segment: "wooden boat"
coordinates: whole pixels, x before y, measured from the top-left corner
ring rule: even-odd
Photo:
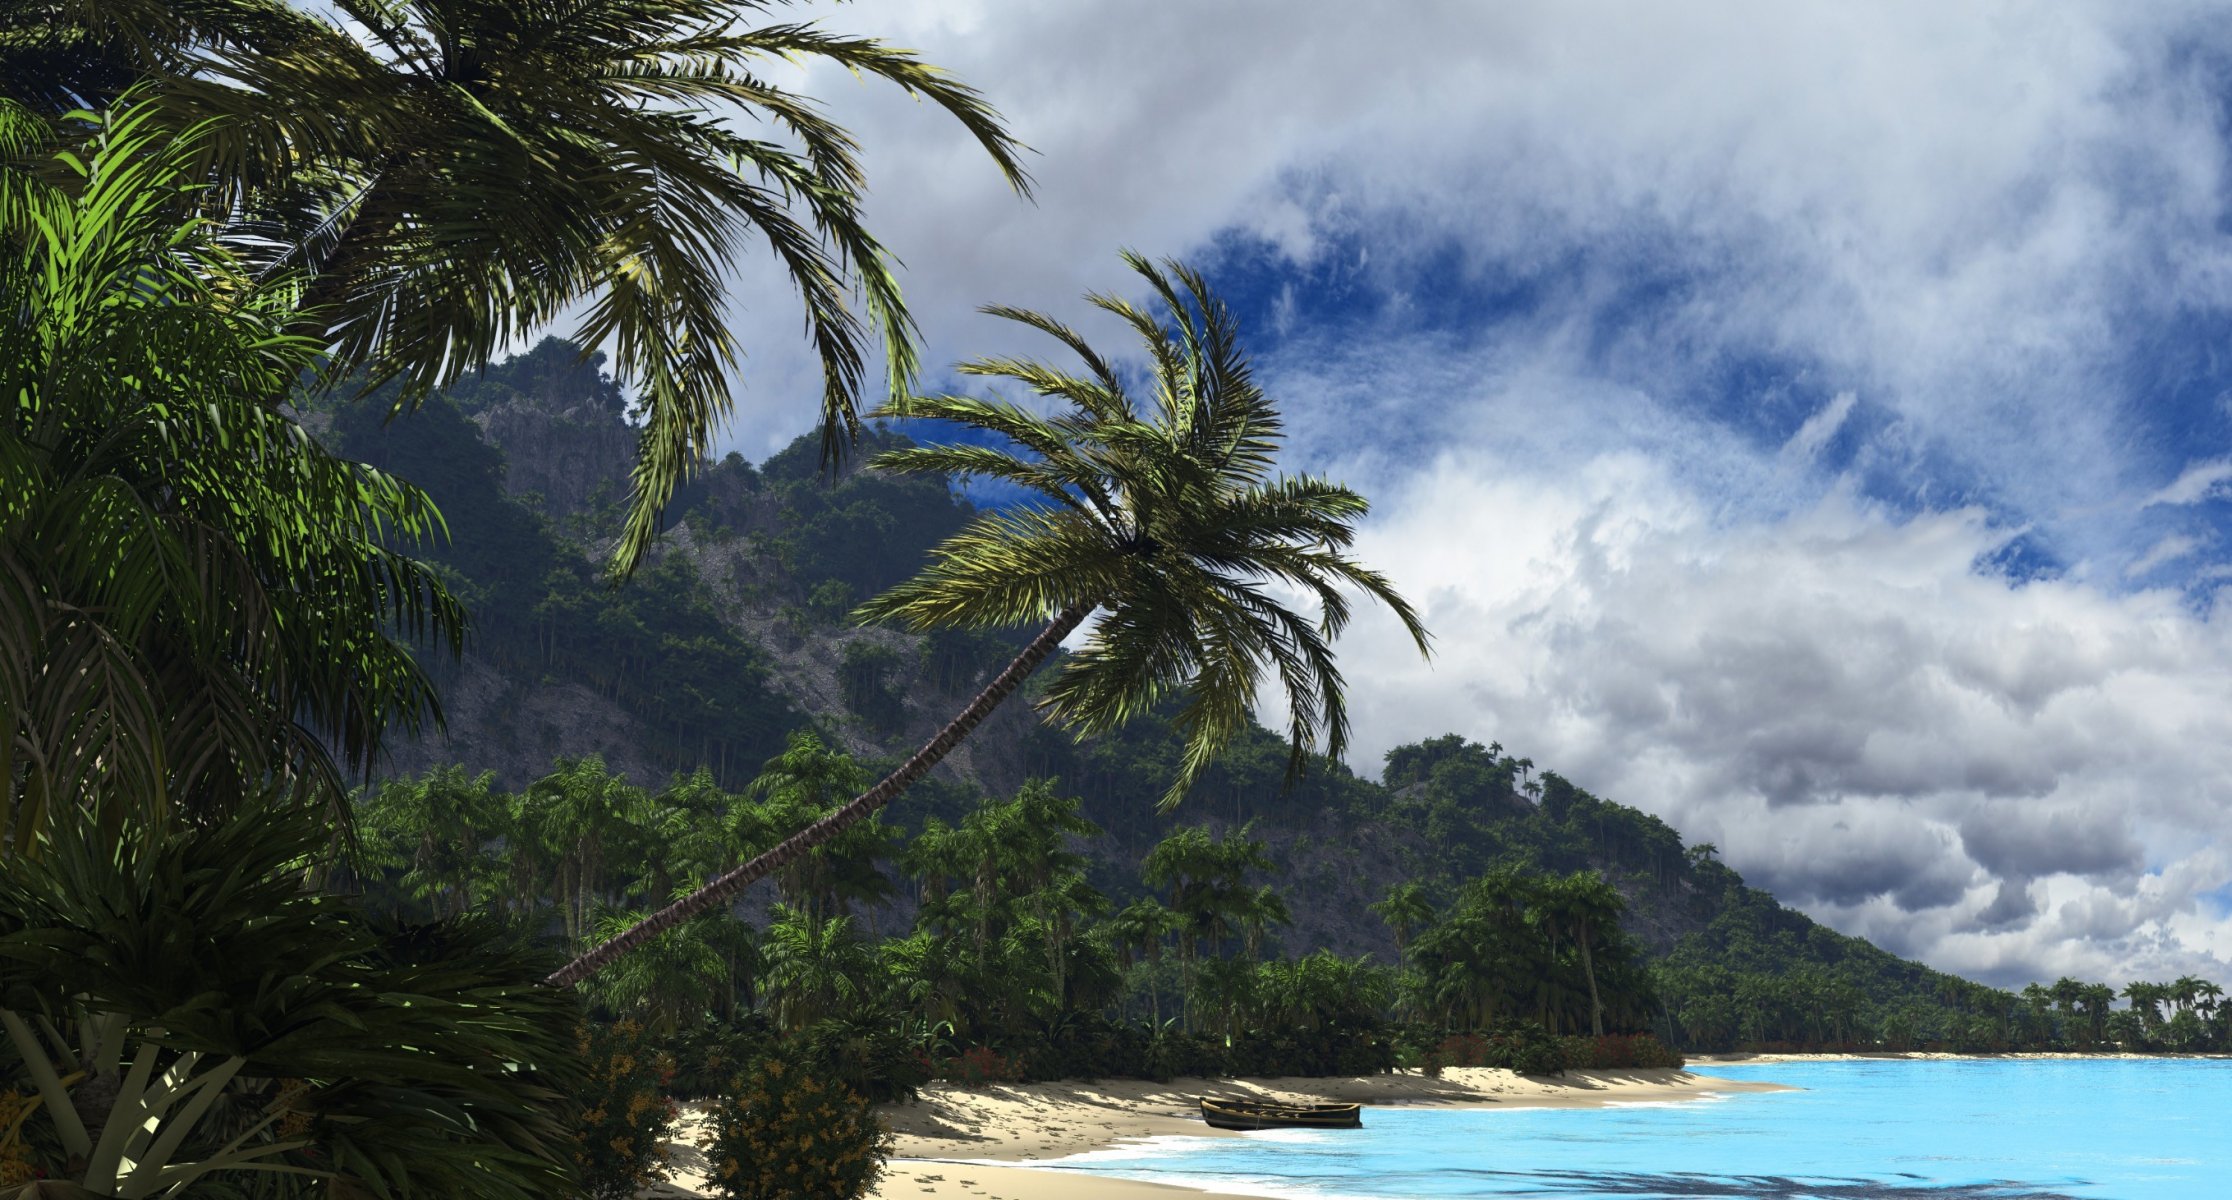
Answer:
[[[1215,1128],[1233,1130],[1256,1130],[1277,1128],[1361,1128],[1361,1107],[1357,1104],[1291,1104],[1252,1100],[1203,1097],[1199,1102],[1204,1122]]]

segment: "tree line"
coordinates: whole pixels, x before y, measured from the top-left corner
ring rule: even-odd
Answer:
[[[1543,1037],[1646,1033],[1657,1006],[1639,947],[1620,930],[1621,895],[1592,872],[1548,876],[1509,868],[1469,883],[1440,908],[1416,884],[1395,889],[1376,909],[1403,947],[1394,961],[1282,945],[1290,914],[1271,859],[1250,827],[1177,826],[1117,876],[1082,851],[1103,833],[1056,780],[1033,779],[1005,798],[978,797],[955,821],[927,815],[911,831],[871,817],[773,875],[762,902],[701,913],[587,984],[612,1019],[630,1018],[679,1041],[770,1032],[801,1036],[819,1027],[864,1030],[939,1070],[959,1070],[967,1052],[991,1053],[1011,1073],[1156,1075],[1246,1061],[1267,1074],[1376,1069],[1420,1060],[1450,1034],[1531,1027]],[[356,807],[360,887],[379,901],[447,917],[482,912],[575,948],[639,921],[644,910],[775,845],[853,796],[870,771],[803,731],[742,790],[728,793],[703,769],[652,789],[628,783],[595,758],[560,759],[549,774],[512,793],[496,787],[493,775],[453,765],[369,789]]]

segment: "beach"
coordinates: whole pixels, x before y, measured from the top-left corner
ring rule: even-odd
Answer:
[[[880,1200],[1144,1200],[1209,1194],[1160,1185],[1030,1169],[1019,1164],[1056,1159],[1133,1140],[1163,1136],[1240,1136],[1211,1129],[1199,1121],[1197,1099],[1203,1095],[1390,1105],[1568,1108],[1695,1098],[1706,1093],[1786,1090],[1777,1084],[1723,1079],[1679,1069],[1570,1071],[1561,1077],[1531,1077],[1492,1068],[1451,1068],[1435,1079],[1413,1071],[1347,1078],[1226,1080],[1180,1079],[1167,1083],[1127,1080],[1000,1085],[974,1088],[934,1083],[914,1102],[882,1106],[882,1114],[894,1137],[892,1159],[874,1195]],[[670,1159],[672,1182],[650,1194],[670,1200],[703,1195],[705,1161],[691,1146],[704,1109],[693,1104],[683,1113]]]

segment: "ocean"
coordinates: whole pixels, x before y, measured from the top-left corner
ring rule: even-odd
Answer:
[[[1788,1084],[1804,1091],[1717,1095],[1694,1101],[1559,1110],[1369,1107],[1361,1131],[1268,1131],[1234,1138],[1170,1138],[1061,1160],[1051,1167],[1264,1196],[1369,1200],[1454,1197],[1522,1197],[1578,1200],[2232,1200],[2232,1061],[2175,1059],[1854,1061],[1705,1066],[1701,1074]]]

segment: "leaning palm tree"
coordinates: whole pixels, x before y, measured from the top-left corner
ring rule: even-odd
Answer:
[[[1124,320],[1141,336],[1154,367],[1143,403],[1079,334],[1050,316],[1002,306],[985,310],[1052,335],[1085,363],[1084,376],[1025,359],[993,358],[962,364],[962,374],[1014,379],[1070,409],[1050,418],[1004,402],[948,394],[915,399],[905,411],[1005,437],[1012,449],[964,445],[922,446],[878,455],[876,468],[1004,480],[1036,494],[1038,504],[985,514],[939,547],[925,572],[861,606],[861,619],[894,619],[918,630],[1046,622],[1037,635],[956,717],[892,773],[838,810],[554,974],[553,983],[576,981],[666,928],[731,897],[889,803],[940,761],[1098,610],[1102,615],[1038,701],[1047,718],[1081,736],[1103,734],[1175,696],[1183,700],[1173,721],[1185,747],[1162,807],[1174,806],[1225,745],[1248,724],[1258,685],[1274,670],[1289,702],[1290,772],[1300,772],[1314,748],[1337,757],[1348,744],[1343,682],[1329,646],[1352,615],[1348,586],[1386,603],[1425,654],[1428,637],[1415,612],[1386,579],[1346,554],[1368,502],[1350,489],[1321,479],[1273,475],[1282,422],[1239,351],[1231,315],[1194,271],[1124,255],[1161,302],[1168,320],[1118,297],[1092,293],[1088,302]],[[1315,616],[1295,611],[1276,589],[1296,587],[1316,603]]]
[[[221,207],[238,242],[311,279],[300,331],[331,347],[334,377],[364,368],[373,383],[400,377],[406,404],[480,366],[497,350],[569,314],[582,321],[575,340],[612,349],[617,375],[640,392],[643,420],[634,505],[614,566],[627,571],[658,532],[660,512],[680,478],[704,458],[740,362],[725,296],[730,265],[763,243],[795,285],[823,371],[824,455],[855,430],[871,326],[882,338],[894,402],[908,394],[916,365],[912,328],[889,254],[867,230],[861,209],[866,183],[854,139],[813,104],[761,74],[767,63],[815,58],[891,82],[957,118],[1019,191],[1028,191],[1018,144],[978,93],[903,49],[790,21],[747,22],[795,0],[329,0],[349,29],[277,0],[44,0],[0,13],[0,47],[64,47],[68,71],[48,52],[21,64],[0,52],[0,81],[27,103],[69,107],[84,92],[136,74],[153,82],[179,122],[229,117],[207,169],[231,185]],[[737,117],[766,123],[774,138],[739,131]],[[50,75],[89,80],[54,91]]]

